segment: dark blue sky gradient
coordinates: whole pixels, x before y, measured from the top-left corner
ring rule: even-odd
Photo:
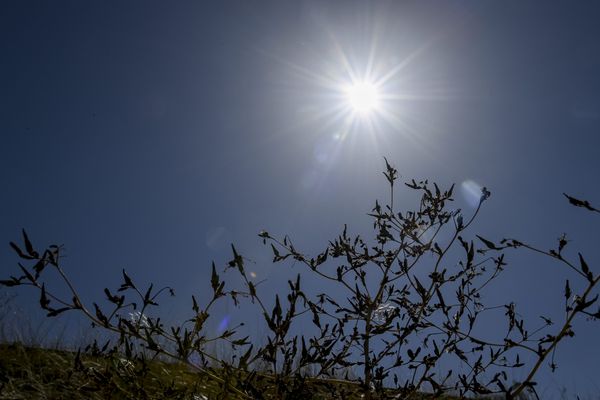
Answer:
[[[298,246],[314,254],[347,223],[352,232],[370,234],[369,212],[376,198],[386,200],[383,156],[395,165],[404,178],[429,178],[446,186],[457,183],[456,206],[470,209],[460,185],[469,180],[492,191],[473,232],[495,240],[509,235],[549,248],[563,231],[570,234],[572,251],[580,250],[599,273],[598,218],[566,204],[562,191],[600,205],[600,160],[600,6],[595,2],[465,1],[433,2],[272,1],[157,2],[3,1],[0,10],[0,244],[18,239],[23,226],[37,244],[64,243],[69,251],[64,266],[90,302],[102,298],[101,288],[118,284],[123,266],[141,283],[158,282],[174,286],[181,295],[166,306],[173,318],[186,316],[190,293],[206,299],[211,259],[222,265],[229,259],[231,242],[256,263],[252,267],[266,292],[276,290],[290,273],[284,265],[270,265],[270,253],[255,236],[261,229],[292,236]],[[403,124],[380,122],[373,135],[361,122],[348,131],[344,141],[335,139],[343,125],[318,113],[337,104],[331,93],[302,70],[320,76],[343,70],[335,53],[336,42],[357,70],[362,68],[373,43],[377,45],[376,62],[388,68],[406,61],[406,66],[395,75],[389,91],[408,93],[410,98],[392,104]],[[565,269],[541,259],[513,253],[511,267],[489,295],[492,301],[516,300],[525,313],[560,316],[564,278],[573,278]],[[541,373],[549,399],[563,386],[585,398],[599,393],[599,324],[579,320],[576,338],[560,350],[557,374]],[[16,271],[14,255],[6,245],[0,253],[3,275]],[[399,207],[416,207],[415,198],[399,190]],[[324,285],[307,277],[307,285]]]

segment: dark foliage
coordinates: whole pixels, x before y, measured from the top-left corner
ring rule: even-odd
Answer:
[[[309,295],[301,288],[301,274],[288,282],[288,292],[276,294],[272,309],[246,274],[244,259],[232,245],[233,257],[224,269],[232,269],[242,278],[243,288],[229,291],[213,262],[211,277],[212,299],[202,308],[192,296],[192,316],[178,326],[166,327],[159,318],[147,318],[147,310],[158,305],[160,294],[175,294],[170,287],[141,289],[123,269],[121,285],[114,290],[105,287],[104,293],[111,307],[105,310],[97,304],[85,305],[61,266],[61,246],[54,245],[38,252],[24,231],[21,245],[9,243],[24,264],[18,263],[20,273],[0,282],[6,286],[29,286],[38,289],[40,306],[52,318],[70,310],[82,313],[96,326],[115,333],[117,343],[93,344],[86,353],[118,355],[133,362],[135,374],[143,382],[149,360],[165,357],[188,364],[201,376],[220,383],[222,398],[310,398],[309,382],[318,382],[333,398],[351,398],[359,392],[365,399],[416,398],[426,392],[437,399],[450,392],[459,397],[499,394],[513,400],[526,391],[535,392],[535,374],[546,360],[556,369],[555,350],[562,339],[574,337],[573,320],[579,315],[600,319],[600,311],[591,311],[599,296],[592,293],[600,278],[594,274],[580,253],[575,261],[566,259],[563,251],[568,244],[565,235],[559,239],[557,248],[546,251],[515,239],[490,240],[480,236],[469,238],[468,231],[491,192],[483,188],[478,208],[469,216],[459,209],[451,209],[453,186],[446,190],[433,183],[411,180],[404,187],[420,194],[417,209],[401,212],[394,210],[393,199],[398,173],[386,160],[385,177],[391,189],[390,203],[382,206],[377,202],[369,215],[373,218],[374,237],[371,242],[358,235],[351,235],[346,228],[318,254],[310,257],[295,247],[289,237],[277,238],[265,231],[258,234],[264,244],[270,246],[275,264],[289,260],[303,264],[308,272],[344,290],[345,295],[335,299],[327,292]],[[514,303],[487,305],[483,303],[482,291],[499,276],[507,266],[504,253],[516,249],[528,250],[553,259],[569,268],[586,285],[580,293],[574,294],[569,279],[565,283],[565,320],[558,324],[543,316],[539,324],[521,318]],[[212,338],[207,334],[205,326],[215,302],[229,297],[236,303],[247,300],[258,307],[267,328],[266,345],[258,346],[250,338],[239,336],[239,325]],[[506,320],[506,328],[499,338],[485,336],[480,328],[482,316],[494,313]],[[60,297],[45,284],[44,276],[49,269],[59,274],[70,291],[70,299]],[[233,350],[233,362],[220,360],[208,351],[208,345],[217,341],[226,342]],[[523,382],[510,383],[507,372],[512,369],[525,370]],[[571,204],[598,213],[590,203],[564,194]],[[313,329],[296,334],[293,325],[312,320]],[[535,357],[532,363],[524,363],[526,352]],[[77,354],[75,365],[82,372],[80,358]]]

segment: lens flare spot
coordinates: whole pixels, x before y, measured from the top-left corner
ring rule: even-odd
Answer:
[[[472,207],[476,207],[478,206],[482,196],[482,187],[473,180],[467,180],[462,182],[461,187],[461,191],[466,202]]]
[[[206,234],[205,238],[205,242],[206,246],[213,250],[217,250],[221,248],[226,242],[227,233],[227,229],[223,226],[219,226],[209,230]]]
[[[218,329],[219,332],[222,332],[226,330],[229,324],[230,318],[229,316],[225,316],[221,321],[219,324]]]

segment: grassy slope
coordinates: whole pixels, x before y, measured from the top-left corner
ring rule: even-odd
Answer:
[[[76,353],[38,348],[28,348],[18,344],[0,346],[0,399],[145,399],[159,399],[163,398],[176,399],[193,399],[195,394],[199,399],[216,397],[220,390],[219,384],[202,378],[188,370],[184,365],[168,364],[156,361],[148,363],[148,369],[143,369],[141,364],[134,365],[116,357],[103,357],[81,356],[80,368],[76,367]]]
[[[30,348],[17,344],[0,344],[0,399],[190,399],[194,400],[213,399],[235,399],[240,397],[224,389],[223,383],[209,377],[190,371],[187,366],[156,361],[148,362],[145,369],[142,363],[132,364],[116,356],[105,357],[81,355],[81,363],[77,363],[75,353],[57,350]],[[360,399],[356,385],[349,382],[319,380],[313,379],[300,384],[295,398],[302,399],[331,399],[335,398]],[[266,398],[274,398],[272,380],[268,377],[263,377],[262,383],[255,384]],[[215,375],[223,377],[223,370],[212,370]],[[332,397],[331,388],[336,388],[337,394]]]

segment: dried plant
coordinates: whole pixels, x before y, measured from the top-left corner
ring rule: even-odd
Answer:
[[[319,253],[311,257],[298,250],[288,236],[279,239],[266,232],[259,233],[264,244],[270,246],[275,263],[293,260],[328,284],[327,292],[310,295],[301,288],[301,274],[288,282],[289,291],[275,295],[272,308],[246,273],[245,260],[232,245],[233,257],[225,269],[233,269],[242,277],[243,289],[228,291],[213,262],[211,275],[212,299],[202,308],[192,296],[192,316],[180,325],[166,328],[159,318],[149,318],[147,311],[158,306],[158,297],[164,293],[175,294],[169,286],[155,291],[153,284],[142,291],[123,269],[123,283],[115,290],[103,289],[112,308],[103,310],[96,302],[87,307],[61,267],[61,246],[53,245],[41,252],[37,251],[23,230],[23,245],[10,244],[18,256],[31,266],[18,264],[22,274],[0,282],[6,286],[30,286],[39,290],[41,306],[50,318],[71,310],[83,313],[93,324],[117,335],[115,345],[93,346],[94,352],[116,354],[143,365],[150,359],[165,357],[186,363],[203,377],[221,383],[221,398],[310,398],[317,393],[310,388],[316,385],[334,398],[351,398],[359,393],[364,399],[417,398],[428,392],[434,399],[452,393],[457,397],[500,395],[513,400],[527,392],[535,394],[535,374],[546,361],[556,369],[555,350],[562,340],[573,336],[573,321],[578,316],[600,319],[600,309],[592,313],[591,308],[599,296],[593,293],[600,277],[592,272],[581,253],[575,261],[567,259],[563,252],[569,241],[562,235],[556,249],[546,251],[515,239],[489,240],[478,235],[466,236],[490,192],[483,187],[478,207],[469,215],[451,207],[454,186],[444,191],[436,183],[409,181],[404,186],[420,195],[418,208],[398,213],[394,208],[394,195],[399,173],[386,161],[385,177],[390,187],[390,202],[384,206],[376,202],[371,214],[375,235],[371,241],[349,234],[346,228]],[[513,303],[485,305],[483,291],[498,278],[506,267],[505,252],[516,249],[528,250],[561,263],[585,285],[581,292],[575,294],[568,278],[565,283],[565,320],[558,324],[543,316],[540,324],[523,320]],[[236,305],[245,300],[255,305],[263,316],[267,333],[264,346],[240,335],[240,325],[211,338],[204,327],[216,301],[231,298]],[[70,291],[70,299],[61,297],[47,287],[44,278],[47,268],[57,272]],[[494,313],[505,320],[505,329],[495,337],[481,327],[483,317]],[[231,363],[217,358],[207,350],[213,342],[225,342],[234,350]],[[594,213],[600,212],[587,202],[565,195],[571,204]],[[511,369],[526,371],[523,382],[510,383],[508,375]],[[299,329],[299,322],[312,324],[312,329]],[[524,354],[533,356],[534,361],[526,364]],[[136,350],[136,342],[144,346],[142,352]]]

